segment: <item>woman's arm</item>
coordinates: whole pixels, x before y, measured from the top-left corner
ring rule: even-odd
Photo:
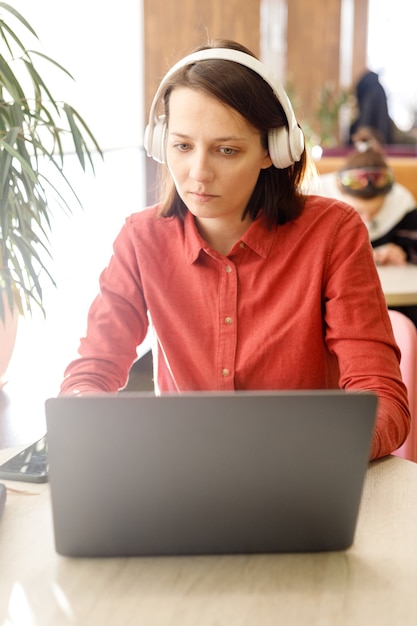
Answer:
[[[100,292],[93,302],[89,310],[86,336],[81,339],[79,350],[80,357],[69,364],[65,371],[60,394],[78,394],[92,392],[114,392],[125,386],[131,366],[136,357],[138,347],[146,337],[148,321],[139,272],[133,246],[125,224],[114,244],[114,252],[109,264],[100,277]]]
[[[371,457],[376,458],[392,453],[403,443],[409,432],[410,418],[406,388],[402,381],[399,365],[400,354],[394,338],[387,308],[374,261],[367,231],[356,212],[352,210],[348,219],[329,245],[329,257],[324,288],[326,300],[325,304],[326,340],[329,350],[337,356],[340,370],[340,386],[345,389],[375,391],[379,399],[377,417],[372,447]]]

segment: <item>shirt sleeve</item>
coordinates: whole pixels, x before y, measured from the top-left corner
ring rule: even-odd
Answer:
[[[410,417],[406,388],[402,381],[399,365],[400,354],[393,335],[390,319],[374,261],[367,231],[358,215],[353,210],[348,213],[343,226],[329,243],[329,257],[324,279],[326,340],[329,350],[337,356],[340,372],[339,387],[349,390],[374,391],[378,396],[378,407],[371,453],[371,458],[381,457],[391,453],[401,446],[408,434],[410,426]]]
[[[148,319],[139,270],[134,247],[126,223],[114,243],[112,256],[108,266],[101,274],[99,282],[99,293],[91,305],[88,315],[86,336],[81,339],[79,350],[80,357],[69,364],[66,369],[60,391],[61,395],[66,394],[82,394],[92,392],[114,392],[124,387],[127,381],[130,368],[137,355],[137,348],[145,339],[148,326]]]

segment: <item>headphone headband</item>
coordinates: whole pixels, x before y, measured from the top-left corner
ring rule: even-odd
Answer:
[[[153,99],[149,116],[149,122],[145,132],[145,147],[148,155],[160,162],[165,162],[165,149],[166,129],[165,116],[156,116],[155,111],[161,95],[169,78],[177,71],[182,68],[204,60],[224,60],[238,63],[255,72],[268,83],[274,92],[282,107],[286,116],[288,124],[288,131],[286,126],[271,130],[268,134],[268,146],[271,159],[275,167],[282,168],[288,167],[300,159],[304,149],[304,136],[298,125],[289,99],[285,91],[277,79],[263,63],[256,58],[241,51],[229,48],[210,48],[195,52],[185,57],[172,66],[162,80]]]

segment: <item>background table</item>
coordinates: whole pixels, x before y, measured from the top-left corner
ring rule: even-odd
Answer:
[[[417,305],[417,265],[408,264],[404,266],[378,266],[378,271],[388,307],[389,306],[398,306]]]
[[[417,619],[417,464],[393,457],[387,457],[369,466],[354,546],[347,551],[334,553],[163,558],[68,559],[58,556],[54,550],[48,485],[40,486],[8,482],[8,485],[31,493],[9,493],[4,516],[0,523],[0,623],[5,626],[13,625],[60,626],[64,624],[131,626],[177,626],[271,626],[278,623],[287,626],[368,626],[375,623],[379,626],[416,626]],[[8,454],[2,451],[0,461]]]

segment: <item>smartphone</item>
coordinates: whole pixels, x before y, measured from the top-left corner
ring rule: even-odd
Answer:
[[[30,445],[7,461],[0,465],[0,479],[39,483],[47,482],[48,478],[47,440],[46,435],[31,445]]]

